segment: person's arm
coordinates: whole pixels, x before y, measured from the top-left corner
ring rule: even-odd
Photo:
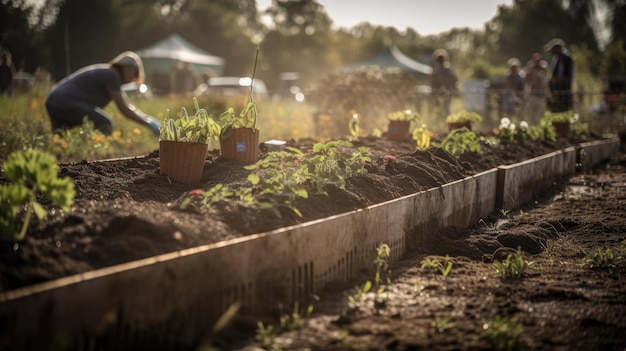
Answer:
[[[152,117],[146,114],[138,108],[130,103],[126,97],[126,95],[120,91],[113,91],[110,93],[112,99],[115,103],[118,109],[123,115],[131,120],[149,127],[157,136],[159,135],[160,123]]]

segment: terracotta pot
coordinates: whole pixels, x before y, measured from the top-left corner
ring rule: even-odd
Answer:
[[[166,174],[173,180],[183,183],[195,183],[199,182],[201,178],[208,149],[208,145],[203,143],[172,141],[160,141],[159,158],[160,174]]]
[[[220,140],[221,155],[226,158],[232,159],[247,163],[253,163],[257,162],[259,155],[259,130],[252,128],[239,128],[233,129],[229,138],[225,140]]]
[[[461,129],[461,128],[465,127],[469,130],[472,131],[472,123],[470,122],[456,122],[454,123],[447,123],[448,127],[448,130],[451,131],[455,129]]]
[[[554,127],[556,131],[557,136],[560,138],[567,138],[569,137],[570,127],[570,123],[568,122],[551,122]]]
[[[388,139],[395,140],[405,140],[409,138],[410,122],[408,121],[390,121],[388,125],[388,130],[387,135]]]

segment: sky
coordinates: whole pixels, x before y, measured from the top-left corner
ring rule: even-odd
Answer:
[[[410,26],[421,35],[439,34],[455,27],[468,27],[474,29],[484,29],[484,23],[492,19],[497,14],[497,8],[500,4],[511,6],[514,0],[316,0],[324,6],[335,27],[352,27],[363,22],[368,22],[375,25],[392,26],[403,32]],[[269,6],[272,0],[256,0],[260,12]]]

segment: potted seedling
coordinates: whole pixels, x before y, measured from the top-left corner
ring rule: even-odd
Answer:
[[[577,120],[578,116],[574,114],[572,110],[562,112],[554,113],[555,112],[546,111],[542,119],[541,123],[545,125],[552,125],[555,129],[557,136],[561,138],[568,138],[570,131],[570,125]]]
[[[169,118],[169,109],[160,130],[159,152],[160,174],[168,175],[173,180],[183,183],[196,183],[201,179],[209,143],[213,140],[217,141],[221,133],[221,126],[214,121],[205,109],[200,109],[196,98],[194,96],[195,114],[190,116],[184,106],[181,110],[180,116],[177,120]]]
[[[249,87],[247,105],[237,115],[233,107],[229,108],[219,116],[218,122],[221,126],[220,143],[221,155],[226,158],[232,159],[247,163],[256,163],[259,156],[259,132],[257,126],[257,113],[256,106],[253,100],[252,91],[258,56],[258,50],[257,48],[253,72]]]
[[[221,127],[220,142],[221,155],[226,158],[232,159],[248,163],[254,163],[258,160],[259,152],[259,132],[257,128],[257,116],[256,107],[253,101],[249,101],[239,114],[235,113],[234,108],[229,108],[219,116],[218,121]]]
[[[392,140],[404,140],[408,139],[409,135],[410,128],[411,122],[418,122],[420,117],[418,113],[409,109],[388,113],[387,117],[389,121],[388,128],[387,137]]]
[[[482,121],[481,115],[475,112],[463,109],[463,110],[451,114],[446,117],[446,122],[448,126],[448,130],[451,131],[455,129],[459,129],[464,127],[471,131],[474,124]]]

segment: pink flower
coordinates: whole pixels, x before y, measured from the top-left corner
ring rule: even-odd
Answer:
[[[302,157],[297,158],[294,162],[297,164],[300,164],[303,160],[304,158]]]
[[[385,160],[390,161],[395,161],[396,159],[396,157],[392,155],[385,155],[384,158]]]
[[[203,191],[199,189],[196,189],[191,191],[188,193],[191,195],[203,195]]]

